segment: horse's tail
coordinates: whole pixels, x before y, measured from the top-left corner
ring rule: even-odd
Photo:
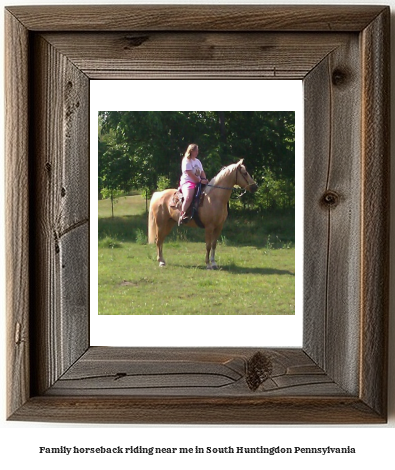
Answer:
[[[148,243],[151,244],[155,243],[157,235],[157,229],[154,211],[155,207],[155,201],[157,194],[158,193],[154,193],[152,196],[150,203],[149,213],[148,224]]]

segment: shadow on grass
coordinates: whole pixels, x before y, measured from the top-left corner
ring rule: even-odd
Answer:
[[[232,264],[228,266],[219,266],[217,271],[223,271],[228,272],[234,274],[250,274],[273,275],[289,275],[294,277],[296,273],[286,270],[282,270],[270,268],[248,267],[243,267],[237,266]],[[207,271],[206,266],[199,265],[199,266],[175,264],[173,262],[171,265],[175,267],[180,268],[198,270]]]
[[[219,238],[219,243],[229,246],[254,246],[258,248],[280,248],[294,246],[295,239],[294,228],[294,214],[278,212],[265,214],[233,214],[226,223]],[[108,237],[120,242],[135,242],[137,237],[141,238],[141,234],[147,236],[148,226],[148,213],[110,218],[98,218],[98,228],[99,240]],[[179,241],[204,242],[204,230],[185,227],[175,227],[165,241]]]

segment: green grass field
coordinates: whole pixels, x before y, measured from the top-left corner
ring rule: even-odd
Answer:
[[[225,225],[216,253],[219,271],[206,271],[204,259],[205,255],[204,230],[183,227],[175,229],[165,242],[164,253],[167,264],[166,268],[159,268],[156,258],[156,246],[147,244],[147,215],[145,211],[145,200],[139,195],[120,199],[115,208],[115,217],[111,219],[111,206],[109,200],[99,201],[99,315],[151,315],[155,314],[172,315],[235,315],[291,315],[295,313],[295,276],[294,219],[293,214],[261,215],[252,216],[231,214]]]

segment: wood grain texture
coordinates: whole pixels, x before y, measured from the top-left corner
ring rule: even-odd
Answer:
[[[294,34],[286,33],[219,33],[197,32],[159,33],[146,32],[142,33],[113,33],[89,34],[75,33],[66,35],[50,33],[44,35],[45,39],[57,50],[67,57],[91,79],[99,79],[103,78],[122,79],[145,78],[150,79],[186,79],[195,78],[218,79],[240,78],[273,79],[302,79],[325,57],[347,40],[348,33],[329,34],[303,33]],[[298,55],[297,64],[293,58]]]
[[[35,216],[31,224],[35,234],[32,245],[34,298],[34,328],[32,332],[35,342],[34,366],[37,373],[34,383],[35,393],[42,393],[81,356],[89,344],[89,276],[88,272],[89,258],[89,234],[88,230],[89,210],[89,99],[86,99],[89,92],[88,79],[63,55],[57,51],[40,36],[31,43],[36,62],[31,81],[34,115],[31,126],[34,137],[32,152],[35,162],[31,177]]]
[[[5,191],[6,213],[6,273],[7,345],[7,413],[13,413],[30,397],[29,321],[30,284],[29,267],[29,211],[30,195],[28,155],[29,134],[28,129],[28,31],[12,16],[5,11],[5,36],[6,44],[5,67],[6,78],[5,99],[5,138],[6,170]]]
[[[304,342],[306,350],[317,363],[346,390],[357,394],[359,383],[358,377],[360,291],[361,287],[360,274],[362,252],[360,238],[361,210],[360,198],[361,192],[360,93],[362,72],[359,54],[359,37],[355,35],[325,58],[304,81],[306,95],[310,97],[306,104],[305,149],[305,251],[314,255],[305,257],[304,284],[305,305],[304,314]],[[324,314],[317,315],[318,310]]]
[[[224,397],[169,397],[165,399],[156,397],[115,397],[110,394],[106,397],[78,396],[53,397],[39,396],[31,399],[13,415],[12,419],[26,421],[93,423],[135,423],[156,424],[160,423],[181,424],[321,424],[375,424],[383,423],[383,419],[356,397],[277,397],[263,399]]]
[[[382,423],[386,420],[386,372],[388,297],[389,79],[388,63],[389,9],[384,7],[193,7],[12,7],[7,10],[6,76],[7,146],[7,296],[8,420],[129,423]],[[210,349],[89,348],[89,187],[89,80],[95,78],[240,78],[257,79],[278,77],[283,78],[304,78],[306,107],[305,283],[304,344],[302,349]],[[194,32],[187,33],[185,25],[193,24]]]
[[[305,250],[310,255],[304,257],[304,290],[303,294],[304,302],[303,310],[310,313],[303,316],[304,334],[303,343],[307,353],[314,359],[320,367],[325,367],[326,347],[325,341],[327,301],[327,278],[328,236],[330,213],[320,202],[327,188],[328,167],[331,145],[330,125],[331,121],[331,108],[330,91],[331,87],[329,57],[325,57],[319,66],[312,70],[303,83],[305,96],[313,96],[315,99],[306,99],[304,109],[306,123],[310,123],[305,126],[304,187],[304,198],[306,223],[304,225],[304,242]],[[318,315],[314,312],[323,312]]]
[[[360,395],[363,400],[375,409],[385,414],[387,409],[386,391],[387,387],[387,371],[386,352],[388,347],[389,277],[389,260],[390,170],[390,40],[389,34],[390,26],[390,14],[388,8],[362,32],[363,49],[363,88],[362,117],[363,199],[362,250],[364,255],[361,272],[363,286],[361,304],[361,373]]]
[[[224,31],[362,31],[384,8],[380,6],[361,6],[357,8],[345,5],[334,7],[330,6],[282,5],[253,6],[227,5],[223,6],[193,5],[134,6],[120,5],[87,6],[78,5],[52,6],[8,7],[9,11],[16,16],[31,31],[64,31],[66,26],[67,31]]]
[[[110,388],[115,395],[142,396],[197,396],[206,396],[219,397],[224,396],[243,397],[252,397],[252,390],[257,396],[281,396],[285,392],[291,396],[304,396],[308,393],[320,396],[336,395],[344,397],[344,390],[340,387],[301,350],[288,349],[274,350],[263,350],[258,353],[266,359],[257,368],[261,379],[256,388],[251,389],[249,378],[249,363],[255,352],[251,349],[191,349],[139,348],[117,348],[93,347],[73,366],[59,380],[45,395],[51,396],[60,395],[82,395],[87,394],[105,396]]]

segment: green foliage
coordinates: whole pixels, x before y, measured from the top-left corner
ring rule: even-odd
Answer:
[[[259,191],[255,196],[245,195],[241,203],[231,203],[235,206],[249,207],[261,210],[279,208],[294,207],[295,141],[295,119],[294,112],[234,112],[214,111],[200,112],[196,111],[182,112],[132,112],[104,111],[99,113],[99,191],[129,191],[132,187],[145,192],[144,196],[148,199],[155,190],[178,186],[181,169],[181,160],[188,145],[193,142],[199,144],[199,155],[208,178],[215,176],[222,167],[244,158],[248,170],[259,185]]]
[[[99,248],[109,248],[113,249],[116,248],[120,248],[123,246],[122,245],[117,239],[110,236],[106,236],[103,238],[99,239]]]
[[[293,208],[295,207],[295,185],[293,180],[284,178],[276,178],[273,172],[269,168],[265,172],[262,182],[254,196],[256,203],[260,210],[266,210]]]
[[[101,195],[103,199],[112,199],[117,202],[120,197],[125,196],[125,192],[121,190],[111,189],[104,187],[101,190]]]
[[[171,188],[171,184],[170,179],[166,176],[162,175],[158,177],[157,184],[157,190],[160,191],[170,188]]]
[[[139,229],[137,229],[136,232],[136,243],[142,245],[148,244],[147,243],[147,236],[143,230]]]

